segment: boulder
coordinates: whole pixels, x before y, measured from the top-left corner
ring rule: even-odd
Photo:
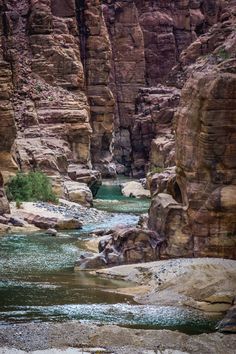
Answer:
[[[96,170],[87,169],[76,164],[70,164],[68,167],[68,176],[72,179],[70,180],[76,181],[82,183],[86,183],[92,192],[94,197],[95,196],[98,190],[101,185],[102,181],[100,172]]]
[[[157,233],[149,230],[144,230],[137,228],[131,228],[117,230],[110,234],[99,237],[98,249],[99,253],[95,255],[84,256],[77,261],[76,266],[79,265],[80,269],[95,268],[100,268],[106,266],[112,266],[116,265],[151,261],[156,260],[159,258],[160,249],[163,244]]]
[[[82,222],[76,219],[70,218],[59,218],[55,216],[56,217],[48,217],[31,213],[23,212],[21,212],[21,217],[30,224],[32,224],[41,229],[47,229],[45,230],[52,229],[63,230],[80,229],[82,226]]]
[[[57,235],[57,230],[52,228],[50,228],[46,230],[46,234],[48,235],[55,236]]]
[[[83,224],[82,222],[76,219],[72,218],[67,218],[63,219],[58,219],[55,225],[55,229],[60,230],[69,230],[78,229],[82,228]]]
[[[98,253],[100,254],[89,254],[81,255],[79,259],[76,261],[75,266],[75,270],[92,269],[96,269],[103,268],[107,263],[102,253]]]
[[[20,218],[14,216],[10,216],[9,221],[13,226],[17,226],[22,227],[26,225],[25,221]]]
[[[130,182],[129,182],[122,184],[121,190],[123,195],[127,196],[125,197],[145,198],[149,198],[150,196],[150,191],[144,188],[141,182],[132,181]]]
[[[93,198],[92,193],[89,187],[85,183],[81,183],[72,181],[65,181],[64,184],[65,194],[68,200],[72,202],[75,202],[81,204],[85,206],[91,206],[93,201]]]

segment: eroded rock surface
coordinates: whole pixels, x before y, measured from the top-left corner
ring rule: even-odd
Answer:
[[[177,195],[169,191],[171,195],[157,194],[153,199],[150,211],[149,225],[151,229],[157,230],[161,235],[166,237],[168,246],[163,256],[212,256],[234,258],[236,257],[235,191],[236,161],[234,157],[236,123],[235,119],[236,101],[235,36],[234,32],[236,8],[235,1],[231,1],[224,11],[220,22],[211,28],[208,34],[200,38],[187,49],[180,59],[186,62],[188,57],[190,61],[199,56],[197,61],[189,66],[185,66],[182,72],[187,80],[182,90],[181,95],[180,105],[175,116],[176,124],[176,175],[175,190]],[[207,38],[209,40],[208,55],[200,56],[200,49]],[[210,47],[211,39],[216,44]],[[195,53],[198,47],[198,54]]]
[[[133,228],[127,229],[120,229],[113,231],[109,234],[101,237],[98,246],[99,253],[93,254],[86,254],[81,256],[76,263],[75,269],[79,270],[84,269],[96,269],[104,267],[117,265],[151,261],[159,259],[160,255],[160,250],[162,246],[163,242],[159,237],[159,236],[156,232],[148,230],[144,230],[137,228]]]
[[[127,293],[134,295],[136,300],[141,303],[161,305],[186,305],[207,312],[220,312],[224,313],[231,307],[234,300],[236,285],[235,280],[236,276],[235,265],[236,261],[213,258],[194,258],[188,259],[176,259],[129,265],[123,265],[106,269],[98,270],[96,273],[100,275],[135,282],[138,286],[136,290],[134,287],[127,290]]]

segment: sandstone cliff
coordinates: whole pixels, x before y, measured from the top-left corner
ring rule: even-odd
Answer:
[[[213,0],[154,0],[0,0],[1,21],[0,72],[0,168],[1,174],[0,191],[3,211],[8,209],[2,186],[9,176],[18,169],[24,171],[40,169],[52,177],[57,194],[80,201],[77,191],[81,187],[86,192],[85,203],[91,204],[91,192],[81,182],[93,187],[100,182],[101,176],[114,176],[116,172],[144,176],[148,170],[152,172],[149,182],[153,198],[149,221],[149,227],[159,232],[161,239],[166,238],[169,244],[162,256],[200,256],[205,255],[234,257],[235,235],[235,135],[235,1]]]
[[[44,171],[53,178],[54,187],[59,195],[63,195],[66,191],[64,181],[70,178],[92,184],[94,179],[99,179],[99,173],[87,170],[94,165],[105,175],[114,175],[114,168],[111,164],[111,138],[112,140],[114,102],[112,94],[107,84],[110,68],[111,48],[103,16],[100,2],[63,1],[51,0],[13,1],[9,0],[1,2],[1,31],[2,41],[1,54],[2,58],[1,67],[2,102],[1,127],[1,149],[0,170],[11,172],[10,160],[12,155],[19,169],[23,171],[39,169]]]
[[[158,113],[154,113],[150,106],[155,106],[154,111],[161,111],[160,116],[163,116],[163,93],[159,99],[155,96],[152,102],[153,94],[149,95],[148,102],[145,107],[140,108],[140,87],[153,86],[164,82],[173,66],[179,62],[180,53],[190,45],[198,36],[207,31],[209,27],[218,21],[221,10],[221,0],[205,1],[176,1],[122,0],[118,1],[106,0],[104,4],[104,13],[112,47],[113,68],[110,82],[110,86],[116,99],[114,150],[114,156],[117,163],[118,171],[140,176],[144,174],[150,150],[151,140],[155,135],[156,126],[158,119]],[[145,98],[147,93],[144,89],[143,93]],[[169,107],[173,110],[173,104]]]
[[[195,42],[180,57],[181,66],[180,75],[188,79],[181,93],[180,105],[175,116],[176,122],[176,180],[175,185],[178,190],[178,200],[174,193],[166,194],[155,194],[150,211],[149,226],[157,230],[168,242],[168,246],[162,256],[214,256],[235,258],[236,242],[235,238],[236,230],[236,198],[236,161],[235,157],[236,127],[235,115],[236,109],[236,38],[235,34],[236,12],[236,1],[231,1],[223,11],[220,22],[212,27],[210,31]]]
[[[115,162],[118,172],[132,172],[137,175],[143,174],[149,154],[150,140],[154,137],[152,124],[147,123],[153,120],[153,115],[139,108],[137,97],[140,87],[155,85],[164,80],[172,67],[178,62],[181,51],[217,20],[220,12],[220,1],[178,1],[115,1],[35,0],[22,0],[18,1],[4,0],[1,6],[2,28],[2,55],[4,59],[5,72],[8,65],[12,91],[11,96],[12,114],[17,127],[17,137],[13,148],[15,161],[22,170],[39,168],[54,176],[66,175],[68,166],[75,163],[91,169],[91,164],[105,175],[112,175],[116,173]],[[140,123],[135,125],[136,117]],[[144,146],[145,154],[141,151]]]

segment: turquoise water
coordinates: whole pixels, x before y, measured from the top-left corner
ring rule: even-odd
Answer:
[[[94,206],[98,209],[107,211],[111,212],[122,213],[131,213],[138,214],[147,213],[150,206],[150,199],[146,198],[142,199],[126,197],[122,195],[120,184],[128,181],[131,179],[126,179],[118,179],[112,182],[110,180],[104,181],[98,192],[94,201]]]
[[[60,234],[56,238],[42,233],[37,233],[30,235],[8,235],[0,238],[0,324],[26,322],[79,320],[84,322],[117,324],[123,326],[138,328],[151,328],[155,329],[164,328],[182,331],[188,333],[198,333],[214,331],[217,319],[210,319],[196,311],[176,307],[139,305],[130,297],[111,292],[112,289],[130,286],[127,282],[109,280],[90,275],[86,272],[74,272],[74,262],[84,250],[84,241],[89,238],[88,233],[97,229],[109,229],[121,224],[133,226],[137,224],[138,216],[128,211],[141,211],[140,207],[132,210],[132,203],[127,206],[125,202],[118,207],[125,206],[127,213],[123,214],[107,215],[105,219],[98,223],[84,226],[83,229]],[[107,187],[99,191],[104,202],[117,198],[117,188]],[[127,200],[119,195],[119,202]]]
[[[189,333],[197,333],[213,331],[216,323],[216,319],[209,319],[197,311],[179,308],[178,307],[138,305],[130,297],[112,293],[108,290],[131,285],[127,282],[107,280],[90,275],[86,272],[74,272],[73,268],[74,262],[82,251],[78,246],[79,242],[83,242],[83,238],[79,236],[68,235],[60,238],[51,237],[42,233],[40,234],[7,236],[0,238],[0,324],[36,321],[53,321],[80,320],[84,322],[103,323],[113,323],[125,326],[139,328],[162,328],[177,329]]]
[[[162,328],[177,329],[189,333],[198,333],[215,330],[216,319],[211,320],[196,311],[174,307],[161,307],[138,305],[131,297],[115,294],[109,290],[131,285],[127,282],[107,280],[90,275],[86,272],[74,272],[73,268],[74,262],[82,250],[78,246],[78,240],[83,242],[84,236],[70,234],[63,237],[51,237],[44,234],[35,234],[31,235],[16,235],[1,237],[0,243],[0,324],[36,321],[52,321],[81,320],[82,322],[109,323],[138,328]]]

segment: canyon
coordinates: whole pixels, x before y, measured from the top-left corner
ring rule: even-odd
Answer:
[[[210,0],[157,0],[103,0],[0,0],[1,21],[0,72],[0,215],[9,214],[9,207],[3,187],[17,171],[41,170],[48,175],[58,196],[92,205],[91,191],[87,187],[98,189],[102,178],[123,174],[138,178],[146,177],[152,200],[149,212],[148,227],[165,247],[160,248],[160,258],[183,257],[219,257],[236,259],[236,119],[236,1]]]

